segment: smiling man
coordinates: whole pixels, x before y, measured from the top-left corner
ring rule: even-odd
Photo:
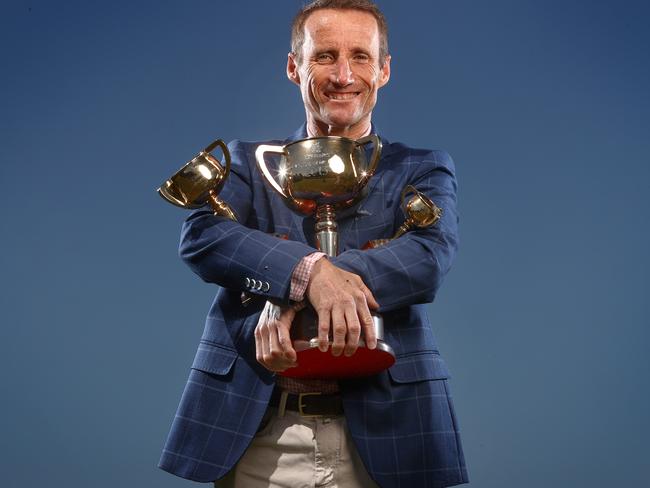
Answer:
[[[441,487],[467,483],[467,474],[448,383],[448,371],[438,349],[426,311],[450,267],[457,248],[456,180],[453,163],[446,152],[412,148],[382,139],[382,156],[364,201],[338,218],[340,254],[330,258],[315,249],[312,220],[293,214],[261,177],[254,158],[258,143],[234,141],[229,145],[233,159],[231,175],[220,195],[237,213],[238,223],[214,215],[207,207],[193,212],[183,226],[180,255],[203,280],[220,285],[160,462],[161,468],[190,480],[215,482],[215,487],[396,487],[400,486]],[[270,144],[286,144],[309,137],[334,135],[357,140],[375,131],[371,121],[379,89],[388,83],[390,75],[386,20],[375,4],[368,0],[318,0],[303,7],[293,22],[291,47],[286,68],[288,79],[299,86],[307,121],[290,138]],[[377,346],[371,311],[384,315],[385,340],[396,353],[396,364],[377,375],[351,380],[295,380],[276,374],[296,366],[297,356],[288,335],[297,308],[309,303],[318,313],[318,347],[326,354],[354,356],[362,337],[368,349]],[[405,219],[399,195],[410,184],[442,208],[442,219],[433,227],[413,230],[379,248],[360,251],[366,241],[390,237]],[[257,297],[247,306],[239,300],[243,290]]]

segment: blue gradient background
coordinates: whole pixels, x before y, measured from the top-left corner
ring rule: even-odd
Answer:
[[[417,146],[447,149],[456,161],[460,183],[462,250],[431,311],[435,332],[454,375],[452,382],[472,483],[476,488],[647,487],[650,431],[649,358],[649,294],[650,128],[649,3],[642,1],[381,1],[390,24],[393,77],[381,94],[374,119],[382,135]],[[4,487],[191,486],[155,467],[186,378],[215,287],[202,283],[176,257],[179,228],[186,212],[163,203],[153,189],[214,137],[252,140],[285,136],[305,119],[298,91],[284,76],[289,24],[299,1],[55,2],[22,0],[0,3],[0,225],[2,238],[0,310],[0,484]]]

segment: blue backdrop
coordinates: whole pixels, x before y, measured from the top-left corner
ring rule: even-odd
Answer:
[[[463,248],[430,313],[442,348],[454,375],[452,382],[473,486],[478,488],[647,487],[650,425],[649,346],[650,97],[648,2],[587,0],[380,1],[389,21],[393,72],[390,84],[382,90],[374,118],[380,133],[392,140],[449,151],[457,162]],[[0,227],[2,235],[0,309],[0,483],[4,487],[191,486],[155,467],[197,344],[214,287],[201,282],[177,259],[178,232],[186,212],[164,203],[153,190],[214,137],[252,140],[285,136],[305,119],[298,91],[284,76],[289,22],[300,1],[72,1],[18,0],[0,3]]]

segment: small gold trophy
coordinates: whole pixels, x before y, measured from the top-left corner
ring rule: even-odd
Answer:
[[[381,152],[381,140],[373,134],[358,140],[331,136],[302,139],[283,146],[261,145],[256,149],[256,159],[263,176],[291,209],[304,215],[316,215],[315,233],[318,249],[330,256],[336,256],[338,252],[338,227],[336,221],[336,211],[353,206],[365,196],[366,185],[376,170]],[[313,308],[308,307],[297,314],[291,328],[291,337],[298,356],[298,366],[280,373],[285,376],[304,378],[339,378],[374,374],[391,366],[395,360],[394,351],[384,340],[383,318],[373,313],[373,323],[377,339],[377,347],[373,350],[367,349],[362,339],[356,353],[352,357],[338,356],[321,352],[318,348],[318,320]],[[265,161],[266,153],[274,153],[283,155],[275,179]],[[366,158],[365,147],[373,143],[373,152],[369,163]]]
[[[236,221],[238,220],[229,205],[217,197],[223,186],[229,174],[231,162],[230,154],[226,145],[222,140],[218,139],[213,142],[191,160],[184,165],[180,170],[167,180],[163,184],[157,191],[166,201],[182,208],[191,209],[199,208],[209,203],[213,209],[215,214]],[[210,153],[218,147],[222,150],[225,166]]]
[[[369,241],[364,245],[362,249],[371,249],[379,247],[401,236],[407,232],[415,228],[425,228],[433,226],[438,222],[442,215],[442,211],[431,199],[411,185],[407,185],[404,189],[401,196],[402,208],[407,218],[405,222],[401,225],[391,239],[377,239]],[[406,203],[406,196],[412,193],[414,195]]]

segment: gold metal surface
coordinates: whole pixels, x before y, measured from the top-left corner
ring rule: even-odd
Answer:
[[[376,135],[372,134],[357,141],[342,137],[331,136],[315,137],[299,140],[283,146],[259,145],[256,151],[256,159],[259,167],[268,183],[284,198],[287,205],[299,212],[308,215],[313,215],[317,207],[323,205],[333,205],[339,210],[355,203],[375,171],[381,154],[381,141]],[[265,153],[273,153],[282,155],[281,161],[273,176],[265,160]],[[373,144],[374,150],[369,162],[367,161],[364,147],[368,144]]]
[[[230,172],[231,158],[226,144],[220,139],[214,141],[160,186],[157,191],[168,202],[180,207],[188,209],[199,208],[209,203],[217,215],[236,221],[236,216],[228,205],[217,197],[223,186]],[[225,166],[210,153],[218,147],[222,150]]]
[[[411,185],[407,185],[403,190],[401,198],[404,213],[407,215],[407,219],[396,232],[392,238],[394,239],[399,237],[413,228],[425,228],[435,225],[442,216],[442,211],[431,199]],[[411,192],[415,195],[405,204],[406,196]]]

